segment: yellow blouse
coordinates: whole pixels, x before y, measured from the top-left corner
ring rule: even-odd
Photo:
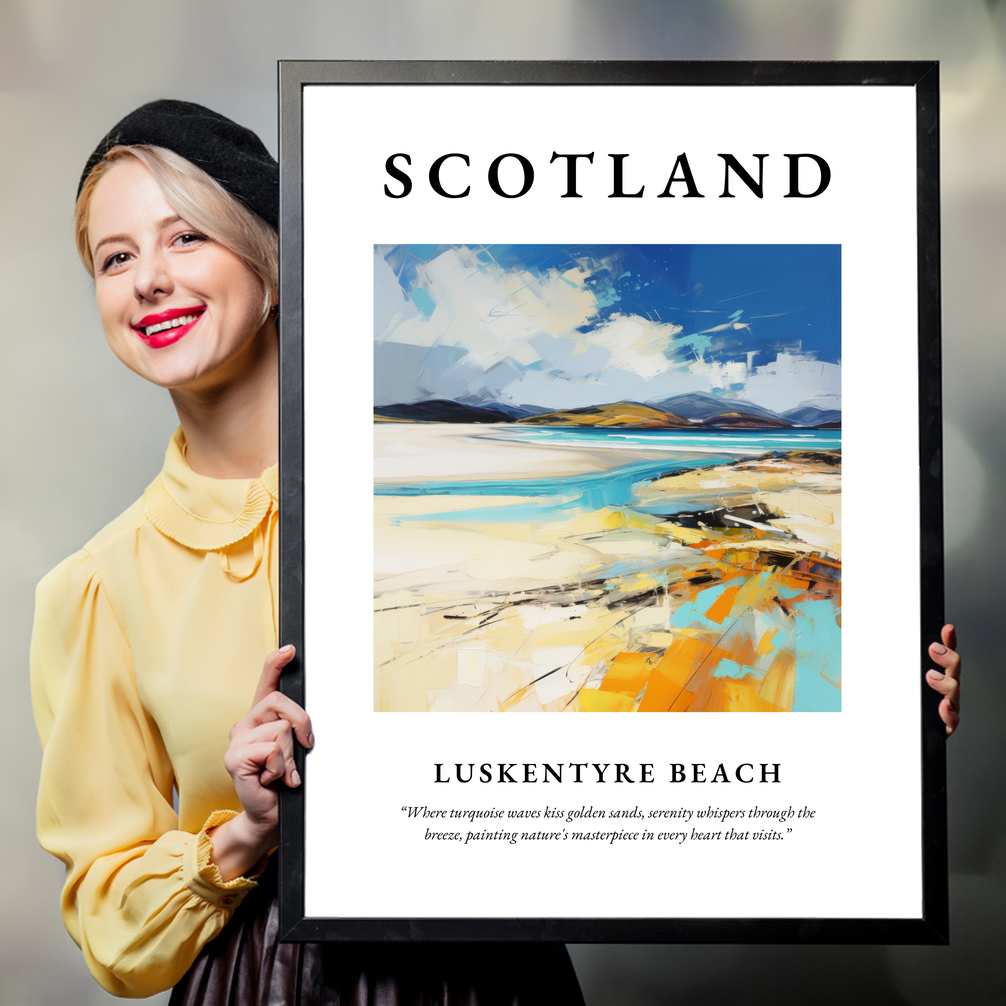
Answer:
[[[205,831],[241,810],[223,761],[230,727],[248,712],[265,655],[276,646],[278,585],[277,522],[278,468],[272,467],[255,480],[218,480],[194,474],[184,459],[184,440],[179,429],[170,442],[163,469],[138,502],[45,577],[38,586],[31,654],[32,695],[36,722],[44,750],[37,814],[39,842],[67,865],[61,903],[65,926],[83,951],[89,969],[103,988],[119,996],[144,997],[171,987],[183,976],[204,944],[217,935],[255,881],[242,877],[226,883],[209,859],[211,845]],[[173,786],[177,791],[178,811],[173,810]]]

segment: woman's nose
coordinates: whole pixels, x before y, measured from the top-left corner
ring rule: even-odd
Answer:
[[[170,275],[169,265],[165,257],[158,249],[139,256],[134,272],[134,288],[138,301],[154,301],[173,292],[173,282]]]

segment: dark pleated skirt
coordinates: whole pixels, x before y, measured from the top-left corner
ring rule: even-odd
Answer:
[[[169,1006],[584,1006],[580,987],[564,944],[494,943],[278,943],[278,913],[273,869],[269,870],[260,887],[249,894],[220,936],[206,945],[183,980],[173,989]]]

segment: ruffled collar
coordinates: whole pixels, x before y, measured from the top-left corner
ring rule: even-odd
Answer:
[[[226,548],[251,534],[260,524],[271,508],[275,509],[278,502],[278,465],[267,468],[258,479],[217,479],[197,474],[187,464],[184,454],[184,438],[180,426],[171,437],[162,471],[144,492],[143,505],[145,515],[159,531],[186,547],[201,551],[213,551]]]

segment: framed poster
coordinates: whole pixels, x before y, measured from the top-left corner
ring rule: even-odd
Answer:
[[[301,763],[305,787],[282,797],[281,908],[287,939],[837,942],[944,942],[947,933],[943,727],[923,675],[942,621],[939,353],[938,76],[935,64],[320,63],[281,63],[282,639],[298,644],[298,660],[284,687],[311,712],[318,746]]]

